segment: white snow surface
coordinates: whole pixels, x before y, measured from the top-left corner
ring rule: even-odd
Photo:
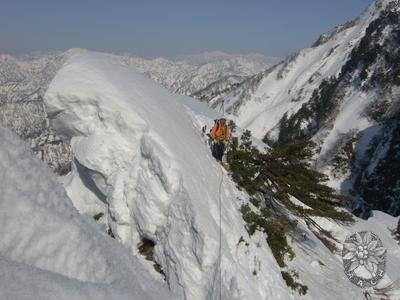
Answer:
[[[380,211],[373,211],[372,216],[367,220],[357,218],[355,224],[350,227],[341,225],[324,218],[318,217],[313,218],[320,226],[331,233],[339,243],[336,244],[339,250],[335,257],[324,257],[323,252],[327,251],[327,248],[319,247],[311,252],[307,242],[297,246],[295,251],[297,251],[297,247],[303,248],[303,255],[298,252],[304,259],[293,263],[300,271],[300,276],[303,274],[309,280],[310,273],[313,275],[311,279],[321,278],[312,284],[317,288],[311,291],[311,296],[315,296],[315,291],[321,294],[314,299],[365,299],[362,289],[352,284],[344,284],[340,283],[343,279],[347,280],[346,276],[343,271],[343,265],[336,262],[341,261],[341,252],[343,248],[343,244],[347,237],[357,232],[368,231],[375,233],[381,240],[384,248],[386,248],[386,258],[385,275],[373,289],[369,288],[365,289],[371,294],[372,299],[385,299],[396,300],[400,299],[400,252],[399,241],[394,239],[393,233],[397,225],[398,219]],[[314,266],[311,272],[310,269],[305,267],[313,255],[319,262],[323,262],[323,265]],[[379,295],[379,289],[386,289],[386,296]],[[308,257],[304,258],[305,252]]]
[[[78,299],[172,299],[165,285],[154,279],[136,258],[132,256],[128,250],[105,234],[101,233],[94,221],[85,218],[80,215],[50,169],[34,155],[18,137],[8,129],[0,126],[0,243],[0,299],[9,300],[36,299]]]
[[[72,175],[63,179],[67,191],[75,205],[83,214],[93,215],[101,211],[107,216],[103,222],[110,226],[117,240],[130,250],[133,256],[139,256],[137,248],[143,237],[155,241],[154,257],[164,272],[169,287],[177,299],[219,299],[220,282],[222,286],[222,299],[292,299],[263,235],[248,236],[239,210],[241,201],[247,197],[237,190],[225,172],[212,158],[208,147],[201,137],[199,129],[216,115],[190,98],[174,95],[112,56],[98,53],[86,52],[77,54],[67,61],[52,82],[45,96],[45,100],[52,123],[59,134],[69,139],[76,161]],[[222,229],[221,244],[222,258],[219,260],[219,200],[222,206]],[[161,280],[161,276],[152,269],[151,262],[141,260],[154,277]],[[248,247],[242,243],[238,244],[241,236],[249,243]],[[222,284],[219,280],[219,264],[222,271]]]
[[[376,290],[371,289],[367,289],[373,299],[385,299],[396,300],[400,299],[400,252],[399,241],[395,240],[393,236],[393,230],[396,228],[398,219],[379,211],[373,211],[373,216],[367,220],[357,219],[353,225],[349,226],[345,226],[325,218],[317,217],[312,217],[316,222],[336,239],[333,243],[337,249],[334,254],[316,237],[302,219],[298,218],[297,230],[303,234],[301,235],[289,237],[289,241],[296,255],[293,261],[287,261],[288,265],[296,270],[302,283],[308,286],[309,290],[303,299],[324,299],[329,300],[344,299],[365,300],[364,290],[353,284],[349,281],[344,272],[341,253],[343,248],[343,244],[347,237],[357,232],[366,231],[370,231],[374,233],[381,239],[383,246],[387,249],[386,260],[386,270],[385,275],[374,288],[379,289],[387,289],[387,298],[381,298]],[[391,288],[386,288],[396,281],[397,286]]]
[[[243,92],[240,87],[225,96],[225,102],[228,110],[232,107],[231,116],[240,127],[250,129],[255,137],[262,139],[266,133],[270,133],[270,138],[275,138],[279,126],[279,122],[286,112],[289,116],[297,112],[303,104],[309,101],[314,90],[321,84],[322,80],[338,75],[344,63],[348,60],[350,53],[364,35],[365,30],[372,21],[377,18],[382,10],[391,0],[376,0],[356,19],[328,38],[325,42],[316,47],[303,49],[266,72],[261,80],[256,86],[252,86]],[[356,94],[352,91],[348,91],[345,102],[339,110],[340,112],[335,121],[335,127],[324,142],[324,151],[337,140],[338,136],[351,130],[363,130],[371,124],[360,114],[370,102],[374,95],[368,95]]]

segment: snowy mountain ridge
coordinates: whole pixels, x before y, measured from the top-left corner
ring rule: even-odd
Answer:
[[[224,169],[214,161],[200,129],[221,115],[192,98],[174,95],[139,73],[129,57],[78,50],[49,57],[33,56],[26,63],[9,56],[1,56],[0,99],[0,120],[17,132],[20,137],[34,144],[33,150],[56,164],[52,168],[62,177],[54,175],[8,130],[0,126],[0,187],[2,191],[0,198],[0,298],[13,299],[159,299],[226,299],[365,299],[364,291],[350,282],[344,273],[341,255],[342,244],[348,235],[357,231],[373,231],[380,237],[387,252],[386,274],[375,290],[368,290],[375,298],[400,299],[400,290],[393,284],[398,280],[400,255],[398,243],[393,237],[398,219],[367,206],[369,220],[356,219],[355,224],[347,226],[322,217],[310,217],[311,224],[293,213],[288,216],[297,226],[286,238],[295,255],[285,257],[285,267],[280,268],[272,254],[267,233],[258,228],[251,236],[241,211],[242,205],[252,205],[248,195],[237,187]],[[399,133],[398,45],[400,38],[398,6],[395,1],[379,0],[356,20],[323,36],[313,48],[306,49],[276,66],[243,81],[240,75],[221,77],[196,93],[197,97],[216,107],[225,96],[231,116],[241,125],[252,129],[267,142],[284,144],[298,137],[312,139],[319,145],[315,166],[331,175],[331,184],[348,188],[352,180],[362,188],[356,193],[378,199],[384,194],[387,207],[377,208],[394,213],[396,209]],[[208,53],[204,55],[178,59],[192,65],[212,62],[224,54]],[[290,288],[283,272],[294,272],[296,281],[307,287],[305,296]],[[331,235],[328,242],[316,234],[316,227]],[[154,72],[158,73],[162,65],[169,67],[169,60],[159,59]],[[356,176],[349,177],[351,162],[357,170]],[[193,86],[188,80],[183,78],[178,86]],[[377,183],[383,183],[385,191],[376,190]],[[354,207],[364,212],[365,206]],[[261,149],[266,145],[257,141]],[[229,63],[221,64],[230,69]]]
[[[138,246],[146,239],[154,242],[154,258],[161,267],[169,286],[178,299],[213,299],[218,297],[220,284],[227,299],[258,299],[274,294],[276,299],[286,299],[290,298],[265,240],[260,236],[255,239],[265,247],[258,248],[245,230],[239,210],[240,202],[245,200],[246,196],[238,192],[221,168],[212,158],[208,148],[199,135],[200,129],[188,115],[184,106],[165,90],[128,67],[121,66],[119,60],[104,54],[82,53],[71,58],[56,75],[45,95],[47,110],[52,123],[58,134],[69,141],[75,157],[72,172],[63,180],[68,194],[82,214],[102,216],[99,221],[112,232],[116,239],[129,248],[134,255],[138,255]],[[222,258],[218,256],[219,223],[218,200],[222,205],[223,214],[222,225]],[[251,263],[255,255],[263,262],[257,280],[253,280]],[[241,236],[248,240],[249,247],[237,247]],[[217,278],[221,261],[222,282]],[[267,287],[258,282],[270,282]],[[154,277],[161,276],[153,270]],[[195,101],[187,98],[180,101]],[[150,271],[152,265],[147,261]]]
[[[385,153],[378,154],[379,149],[395,149],[398,144],[396,116],[398,115],[399,99],[399,7],[398,1],[378,0],[373,3],[358,18],[323,35],[313,47],[302,50],[266,71],[221,91],[211,86],[201,92],[200,98],[207,102],[213,107],[218,107],[224,101],[228,114],[240,127],[250,129],[255,136],[271,143],[285,144],[297,139],[311,139],[317,143],[316,167],[331,176],[331,185],[345,194],[352,194],[358,204],[353,207],[357,214],[368,216],[371,209],[382,209],[394,215],[400,214],[400,201],[396,188],[399,179],[390,179],[389,172],[385,173],[383,165],[376,169],[372,168],[390,160],[393,169],[397,161],[392,152],[391,160]],[[383,193],[384,201],[377,200],[372,190],[363,188],[372,185]],[[375,152],[374,159],[369,168],[368,157]],[[379,142],[382,132],[392,132]],[[379,186],[385,186],[382,191]]]
[[[71,167],[72,155],[69,146],[59,138],[49,124],[43,101],[44,94],[59,68],[74,54],[87,51],[83,49],[71,49],[65,52],[37,53],[18,57],[0,53],[0,121],[5,125],[11,128],[27,141],[38,156],[50,164],[57,173],[62,174],[68,173]],[[228,54],[221,52],[207,52],[201,54],[184,56],[175,61],[162,58],[152,59],[146,59],[135,57],[109,54],[109,56],[117,58],[124,64],[133,65],[141,72],[146,74],[172,91],[183,94],[187,94],[209,85],[216,80],[226,79],[235,83],[241,82],[245,76],[249,76],[262,70],[275,60],[273,57],[269,58],[256,54],[243,55],[237,54]]]
[[[265,71],[264,75],[257,75],[241,84],[238,88],[224,94],[227,109],[236,120],[240,126],[250,129],[256,137],[263,138],[267,132],[272,130],[286,111],[290,110],[295,111],[299,109],[303,103],[310,99],[312,91],[318,87],[324,79],[338,74],[342,66],[349,56],[351,51],[361,38],[363,33],[372,20],[378,17],[380,10],[376,8],[382,5],[381,1],[374,4],[359,17],[357,22],[350,22],[351,26],[346,26],[339,30],[334,30],[327,34],[323,34],[319,40],[318,45],[313,48],[306,48],[287,58],[281,63]],[[266,114],[270,108],[282,108],[278,111],[274,110],[267,118]],[[268,120],[268,123],[263,123],[260,119]]]
[[[123,65],[118,58],[106,54],[83,52],[72,56],[57,73],[45,95],[46,109],[52,126],[60,136],[70,144],[74,157],[71,173],[58,178],[66,189],[67,194],[59,187],[54,190],[63,195],[58,205],[71,201],[80,214],[72,213],[77,218],[97,219],[96,233],[90,233],[93,239],[103,232],[102,240],[111,245],[122,243],[134,262],[127,261],[126,254],[122,255],[128,273],[114,274],[121,266],[109,257],[118,255],[115,249],[103,256],[111,265],[108,273],[117,277],[94,279],[84,272],[87,264],[76,264],[70,277],[96,282],[97,289],[93,290],[90,283],[72,283],[57,276],[57,290],[40,289],[37,295],[71,297],[71,285],[75,287],[74,294],[78,299],[110,299],[135,295],[137,299],[148,299],[146,292],[159,299],[158,289],[166,299],[163,289],[168,286],[174,299],[218,299],[221,285],[223,299],[333,299],[350,296],[354,299],[364,299],[361,290],[350,283],[344,275],[341,259],[330,251],[313,233],[304,221],[298,218],[298,229],[303,239],[296,235],[288,237],[296,255],[287,265],[298,272],[300,280],[308,286],[308,294],[301,296],[288,289],[267,243],[265,234],[259,231],[249,237],[239,209],[242,204],[249,203],[247,194],[238,190],[226,173],[213,159],[200,134],[203,124],[210,125],[219,114],[191,98],[174,96],[127,65]],[[315,220],[342,242],[352,230],[368,230],[373,227],[384,240],[390,260],[383,286],[396,279],[398,272],[398,246],[391,236],[390,228],[394,228],[396,220],[380,212],[368,221],[359,221],[352,227],[343,226],[322,218]],[[18,256],[7,250],[12,246],[2,238],[0,245],[6,245],[0,253],[8,259],[2,266],[3,270],[11,270],[19,280],[3,290],[15,299],[24,299],[18,289],[24,273],[34,274],[40,278],[27,287],[32,290],[55,282],[35,268],[44,266],[39,262],[48,260],[48,253],[42,250],[37,257],[38,263],[29,259],[30,251],[24,251]],[[39,234],[51,224],[56,232],[60,232],[60,222],[69,229],[69,220],[58,221],[57,217],[55,223],[47,223],[32,227],[42,244],[51,243],[58,246],[52,257],[61,257],[66,246],[63,238],[58,242]],[[43,173],[42,167],[26,165],[26,161],[36,160],[28,155],[20,163],[30,170],[25,181],[52,187],[56,179],[31,176],[31,172]],[[34,215],[20,208],[2,218],[6,224],[14,224],[22,217],[30,223]],[[150,239],[153,243],[150,262],[140,255],[140,246]],[[20,192],[7,177],[9,173],[2,172],[7,192]],[[7,193],[1,212],[9,211],[15,197]],[[222,206],[221,259],[219,255],[219,200]],[[52,260],[47,262],[48,269],[64,272],[66,268]],[[6,153],[3,160],[8,164],[1,170],[12,170],[16,160],[9,161]],[[86,262],[99,255],[91,251],[80,254]],[[38,204],[30,204],[36,197],[27,192],[25,203],[34,207]],[[22,143],[6,130],[11,137],[6,144]],[[150,279],[135,278],[138,270],[140,275],[149,273]],[[25,262],[29,266],[21,270],[13,265]],[[143,289],[127,286],[130,281],[137,282]],[[17,151],[2,147],[2,151],[11,151],[17,156]],[[10,278],[3,274],[5,284],[10,283]],[[45,215],[59,215],[51,211],[44,211]],[[77,230],[88,225],[78,222]],[[112,282],[111,286],[101,287],[108,280]],[[21,237],[26,238],[30,235],[22,230]],[[47,193],[37,199],[47,199]],[[138,262],[141,267],[131,270]],[[97,268],[104,263],[92,265]]]

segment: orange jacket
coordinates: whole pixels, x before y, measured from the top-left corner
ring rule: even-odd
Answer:
[[[223,126],[218,120],[214,125],[212,129],[210,134],[212,139],[214,140],[221,141],[229,140],[231,136],[231,132],[229,126],[225,123]]]

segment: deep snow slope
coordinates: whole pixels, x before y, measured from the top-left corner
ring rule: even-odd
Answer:
[[[325,37],[315,47],[302,50],[287,59],[280,64],[265,72],[264,76],[243,85],[226,96],[226,105],[239,126],[250,129],[256,137],[261,138],[276,127],[285,113],[291,114],[295,112],[306,102],[310,99],[313,91],[321,84],[322,80],[338,74],[353,48],[362,37],[365,30],[372,20],[378,17],[381,10],[376,7],[386,1],[377,1],[356,20],[348,24],[339,31]]]
[[[134,256],[139,256],[138,247],[144,238],[155,242],[154,258],[161,267],[169,287],[178,299],[219,299],[220,285],[223,299],[292,299],[281,276],[280,271],[262,235],[248,236],[239,212],[240,202],[247,197],[237,190],[223,170],[213,159],[207,146],[200,136],[199,117],[192,118],[188,107],[181,104],[193,100],[172,95],[163,88],[114,57],[103,54],[87,52],[75,55],[64,65],[50,85],[45,97],[49,118],[59,134],[69,140],[74,154],[74,165],[72,174],[63,179],[68,193],[80,212],[92,216],[101,213],[105,215],[99,220]],[[222,215],[221,258],[219,258],[219,200],[222,205]],[[152,272],[154,277],[162,280],[162,276],[154,270],[151,263],[142,259],[143,264]],[[248,246],[238,242],[242,236],[248,242]],[[221,265],[222,283],[218,278]]]
[[[50,169],[34,155],[17,135],[0,125],[0,295],[0,299],[14,300],[49,299],[81,300],[104,299],[173,299],[164,284],[152,278],[150,274],[128,250],[100,231],[95,222],[80,215]]]
[[[335,249],[333,253],[312,233],[317,230],[299,218],[296,231],[302,233],[302,235],[294,235],[288,237],[291,245],[296,254],[296,256],[293,261],[287,262],[289,266],[297,271],[302,282],[307,285],[309,289],[305,299],[330,299],[334,300],[341,299],[366,299],[364,295],[364,291],[368,291],[372,297],[371,299],[383,299],[396,300],[400,299],[400,252],[399,241],[394,239],[393,232],[397,225],[398,219],[379,211],[373,211],[373,216],[367,220],[357,218],[355,223],[350,226],[344,226],[328,219],[317,217],[312,218],[325,230],[331,234],[335,239],[333,243]],[[343,244],[348,236],[361,231],[370,231],[374,233],[381,239],[383,246],[387,249],[386,256],[386,266],[385,275],[374,288],[362,289],[351,283],[345,275],[341,256]]]
[[[250,129],[255,136],[261,139],[265,137],[271,142],[288,143],[296,139],[311,139],[317,143],[315,161],[316,168],[330,176],[332,186],[345,194],[351,194],[355,200],[351,209],[358,215],[368,218],[371,210],[381,210],[396,216],[400,214],[400,199],[398,191],[399,177],[391,175],[397,172],[399,160],[396,154],[400,141],[397,131],[400,102],[399,94],[400,90],[400,13],[399,2],[395,0],[375,0],[358,18],[323,35],[312,47],[300,51],[279,64],[263,73],[250,78],[239,85],[220,94],[215,94],[213,89],[201,92],[211,97],[210,102],[215,105],[224,100],[229,113],[240,127]]]

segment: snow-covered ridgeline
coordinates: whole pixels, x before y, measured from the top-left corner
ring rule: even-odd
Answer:
[[[333,35],[323,43],[315,47],[302,50],[267,72],[264,77],[253,86],[248,87],[244,85],[246,89],[242,91],[240,87],[225,96],[227,108],[239,126],[250,129],[256,137],[263,138],[266,133],[270,132],[272,137],[276,134],[279,122],[285,113],[293,114],[305,103],[309,101],[313,91],[320,86],[323,79],[338,75],[343,65],[347,60],[354,47],[364,35],[365,30],[372,20],[378,17],[381,10],[390,0],[382,0],[372,4],[355,22]],[[353,115],[341,124],[348,126],[358,120]],[[359,103],[359,98],[354,100]]]
[[[399,215],[398,179],[390,175],[397,170],[396,150],[399,142],[396,134],[399,124],[396,120],[399,113],[399,81],[398,56],[400,29],[399,1],[389,0],[376,0],[356,19],[323,35],[313,47],[302,50],[270,69],[226,90],[217,88],[213,86],[201,92],[202,97],[209,97],[209,104],[220,103],[224,100],[231,118],[235,120],[239,127],[250,129],[257,138],[267,137],[269,141],[277,141],[287,143],[299,138],[307,138],[316,142],[315,168],[330,176],[330,185],[345,194],[352,194],[355,200],[351,208],[354,213],[367,218],[372,210],[382,210],[394,215]]]
[[[273,295],[274,299],[286,299],[290,297],[277,265],[262,235],[248,236],[239,211],[240,203],[246,196],[238,192],[221,168],[213,159],[207,146],[201,138],[197,120],[190,117],[182,102],[195,100],[187,98],[178,99],[133,69],[122,65],[120,61],[107,55],[88,52],[76,55],[67,62],[57,74],[44,97],[52,123],[59,134],[69,139],[75,158],[75,168],[68,178],[64,178],[67,191],[80,213],[92,215],[104,213],[103,223],[108,225],[117,239],[130,249],[133,255],[138,255],[138,247],[143,237],[155,241],[155,260],[161,265],[169,286],[179,299],[215,299],[219,294],[219,199],[222,204],[222,293],[226,299],[262,299]],[[150,263],[143,261],[158,279],[162,277],[152,269]],[[260,261],[257,272],[257,276],[253,275],[255,260]],[[249,243],[249,247],[238,243],[241,236]]]
[[[69,145],[60,140],[52,128],[48,126],[48,121],[43,102],[43,96],[54,76],[65,61],[74,54],[87,51],[83,49],[71,49],[64,52],[39,53],[18,57],[4,54],[0,54],[0,123],[12,129],[27,142],[38,156],[45,161],[60,175],[68,173],[70,169],[71,156]],[[228,54],[221,52],[206,52],[200,54],[184,56],[174,60],[168,60],[163,58],[149,59],[134,57],[130,55],[109,55],[120,60],[125,64],[135,66],[140,72],[144,73],[173,92],[184,94],[191,94],[217,81],[219,88],[226,86],[225,80],[229,84],[240,82],[244,77],[252,75],[263,70],[278,60],[277,58],[253,54],[244,55],[236,54]]]

